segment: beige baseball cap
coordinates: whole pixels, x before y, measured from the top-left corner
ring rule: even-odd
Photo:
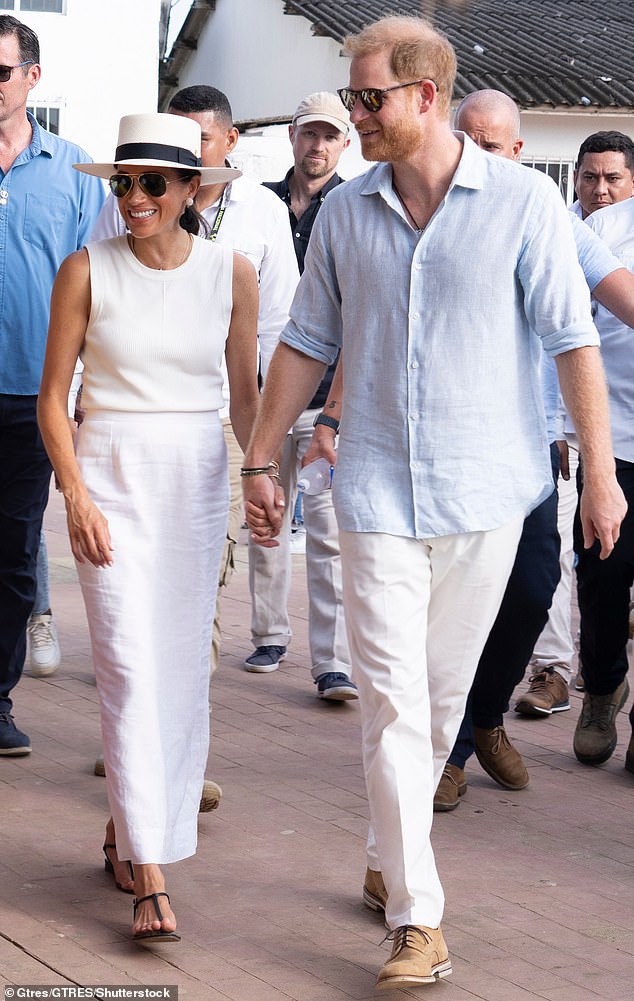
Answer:
[[[294,113],[292,121],[292,125],[300,125],[311,122],[326,122],[345,134],[350,130],[350,118],[348,113],[337,94],[326,92],[316,92],[306,97],[299,105]]]

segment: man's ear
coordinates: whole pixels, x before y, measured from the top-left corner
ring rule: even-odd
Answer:
[[[226,138],[226,152],[228,156],[231,153],[235,147],[238,141],[239,137],[239,133],[238,129],[234,125],[227,131]]]

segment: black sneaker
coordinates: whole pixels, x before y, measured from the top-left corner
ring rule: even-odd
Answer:
[[[254,673],[271,673],[277,669],[281,661],[285,659],[287,648],[284,646],[267,645],[263,646],[258,646],[254,652],[244,662],[247,671]]]
[[[335,701],[342,701],[358,699],[358,691],[356,687],[348,677],[344,673],[329,672],[321,675],[316,680],[318,697]]]
[[[31,745],[29,737],[18,729],[15,725],[12,715],[7,712],[2,712],[0,715],[0,756],[23,756],[31,753]]]

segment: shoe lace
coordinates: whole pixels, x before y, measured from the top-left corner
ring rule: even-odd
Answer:
[[[53,642],[52,632],[50,622],[42,618],[32,623],[29,632],[29,636],[32,647],[36,648],[40,648],[51,645]]]
[[[529,677],[529,686],[528,693],[533,694],[545,692],[553,672],[553,668],[546,668],[541,671],[536,673]]]
[[[407,947],[420,947],[420,936],[424,939],[425,944],[431,944],[432,938],[425,929],[417,926],[404,925],[388,932],[380,944],[386,941],[393,941],[393,955]]]
[[[595,724],[600,730],[608,730],[613,717],[615,707],[612,701],[612,693],[603,696],[590,694],[586,692],[582,708],[581,723],[581,727],[588,727]]]
[[[511,745],[503,726],[499,726],[490,731],[491,739],[491,754],[499,754],[501,749],[510,749]]]
[[[13,723],[13,716],[9,712],[5,711],[0,713],[0,722],[10,725],[14,724]]]

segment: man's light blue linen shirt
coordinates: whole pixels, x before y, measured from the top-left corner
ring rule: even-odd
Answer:
[[[94,225],[104,198],[103,184],[97,179],[72,169],[73,162],[89,162],[90,158],[81,148],[47,132],[29,115],[33,131],[32,142],[17,158],[6,175],[0,169],[0,394],[33,395],[38,393],[43,364],[49,317],[51,288],[59,266],[67,255],[83,246]]]
[[[607,374],[614,457],[634,463],[634,330],[619,320],[602,305],[597,303],[595,322],[600,333],[602,354]],[[634,274],[634,198],[629,198],[591,213],[584,222],[604,240],[619,260],[620,265]]]
[[[345,531],[378,532],[420,538],[494,529],[527,514],[553,491],[539,370],[542,347],[551,355],[599,342],[590,314],[589,294],[578,263],[569,216],[554,182],[535,171],[521,171],[513,162],[484,153],[459,132],[464,151],[447,194],[422,234],[412,231],[393,190],[391,165],[379,164],[329,194],[311,236],[306,266],[281,340],[306,354],[329,364],[343,347],[345,388],[334,496],[339,527]]]

